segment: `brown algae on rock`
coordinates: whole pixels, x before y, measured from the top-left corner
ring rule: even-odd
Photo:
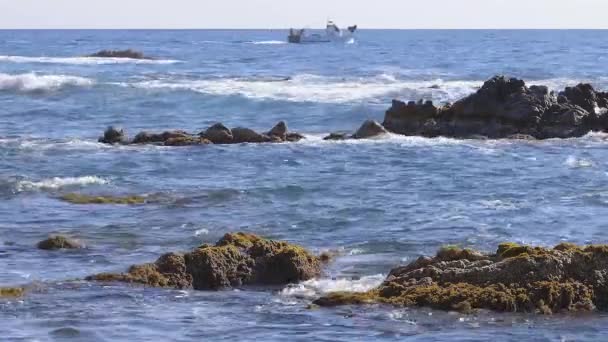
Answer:
[[[503,312],[531,312],[550,314],[565,311],[608,310],[608,246],[581,246],[563,243],[552,249],[527,246],[512,243],[499,244],[496,254],[486,255],[474,251],[452,247],[442,248],[434,258],[422,257],[406,266],[395,268],[378,288],[362,293],[331,293],[313,302],[321,306],[357,305],[374,303],[408,307],[428,307],[441,310],[454,310],[467,313],[480,309],[485,309]]]
[[[133,195],[121,197],[115,196],[103,195],[105,196],[90,195],[74,193],[69,193],[62,195],[58,198],[61,200],[69,203],[81,205],[92,204],[107,204],[126,205],[130,205],[145,204],[147,200],[142,196]]]
[[[25,289],[21,287],[0,287],[0,298],[15,298],[22,297],[25,293]]]
[[[250,285],[281,285],[310,279],[320,275],[322,262],[319,257],[314,256],[301,247],[290,243],[265,239],[253,234],[241,233],[227,234],[214,245],[204,245],[188,253],[182,254],[171,253],[161,256],[155,263],[132,266],[127,273],[117,274],[100,274],[88,277],[87,280],[104,281],[115,281],[140,284],[156,287],[182,288],[192,288],[196,290],[216,290],[227,288]]]

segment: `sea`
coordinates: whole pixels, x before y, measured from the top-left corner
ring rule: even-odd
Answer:
[[[362,30],[350,41],[325,44],[286,44],[287,30],[0,30],[0,286],[27,285],[31,290],[22,298],[0,300],[0,340],[5,341],[447,341],[603,341],[608,333],[607,313],[541,315],[482,312],[470,315],[419,308],[375,306],[315,309],[308,306],[315,298],[332,291],[365,291],[378,285],[391,269],[424,255],[433,255],[439,247],[452,244],[492,253],[505,240],[549,247],[565,241],[583,244],[608,243],[608,134],[596,133],[574,139],[535,141],[495,140],[465,140],[389,135],[369,140],[329,142],[321,138],[333,131],[354,131],[365,119],[382,120],[393,99],[453,102],[473,92],[495,74],[523,78],[529,84],[543,84],[555,91],[587,81],[599,89],[608,90],[608,33],[600,30]],[[327,250],[338,255],[320,278],[283,287],[234,289],[216,292],[183,291],[81,281],[93,273],[126,271],[130,265],[153,261],[164,252],[188,250],[239,230],[299,244],[318,254]],[[280,120],[307,138],[297,143],[178,147],[104,145],[96,141],[108,125],[123,127],[131,137],[140,131],[176,129],[198,132],[217,122],[266,132]],[[75,205],[58,200],[62,194],[70,193],[153,196],[162,200],[143,205]],[[36,243],[52,234],[64,234],[84,242],[86,249],[52,252],[37,250]],[[139,49],[154,60],[83,58],[102,49]]]

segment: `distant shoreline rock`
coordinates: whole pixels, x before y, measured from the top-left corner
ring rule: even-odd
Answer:
[[[130,49],[125,50],[102,50],[92,54],[86,56],[86,57],[107,58],[126,58],[135,59],[148,60],[152,60],[153,58],[146,56],[141,52]]]
[[[405,102],[397,100],[392,100],[392,105],[386,112],[382,124],[367,119],[354,135],[340,132],[329,134],[324,140],[368,139],[376,137],[386,132],[408,136],[437,137],[445,137],[461,139],[522,139],[527,140],[580,137],[593,131],[608,131],[608,92],[598,92],[589,84],[582,83],[559,92],[549,91],[548,87],[532,85],[528,87],[523,80],[501,76],[496,76],[486,82],[475,93],[465,97],[452,104],[437,106],[431,101],[422,100]]]

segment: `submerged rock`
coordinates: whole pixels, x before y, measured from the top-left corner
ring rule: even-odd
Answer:
[[[323,140],[330,141],[338,141],[350,139],[353,137],[350,134],[341,132],[333,132],[335,133],[331,133],[327,136],[323,138]]]
[[[440,250],[434,258],[422,257],[406,266],[395,268],[378,288],[364,293],[333,293],[314,301],[319,306],[329,306],[380,303],[409,307],[424,306],[442,310],[454,310],[467,312],[477,309],[486,309],[504,312],[533,312],[547,314],[570,311],[608,310],[608,246],[578,246],[571,244],[561,244],[551,249],[507,243],[499,246],[496,254],[486,255],[474,251],[452,247]]]
[[[59,198],[60,200],[74,204],[78,204],[82,205],[87,204],[125,204],[131,205],[138,204],[142,204],[146,203],[146,198],[141,196],[137,196],[135,195],[122,197],[110,196],[102,196],[90,195],[74,193],[69,193],[60,196]]]
[[[100,137],[98,141],[102,143],[111,144],[116,144],[125,143],[127,142],[127,138],[126,134],[123,129],[119,129],[112,126],[109,126],[104,133],[103,137]]]
[[[485,82],[477,92],[454,103],[439,107],[434,105],[431,101],[405,102],[394,100],[391,107],[386,113],[383,126],[393,133],[431,137],[441,136],[461,138],[478,135],[493,138],[506,138],[519,135],[531,136],[537,139],[579,137],[593,130],[602,131],[608,129],[608,93],[597,92],[590,85],[582,84],[569,88],[558,95],[544,86],[526,86],[523,80],[501,76],[497,76]]]
[[[57,235],[41,241],[37,244],[37,248],[43,250],[50,250],[71,249],[79,249],[84,247],[80,242],[61,235]]]
[[[121,58],[142,59],[152,59],[146,56],[141,52],[130,49],[126,50],[102,50],[92,54],[91,54],[86,57],[112,58]]]
[[[104,281],[115,281],[140,284],[157,287],[184,288],[192,288],[196,290],[217,290],[227,288],[251,285],[281,285],[310,279],[320,275],[322,262],[321,258],[314,256],[301,247],[285,242],[264,239],[255,235],[243,233],[227,234],[213,246],[205,245],[185,254],[172,253],[161,256],[155,263],[132,266],[127,273],[117,274],[101,274],[88,277],[87,280]]]

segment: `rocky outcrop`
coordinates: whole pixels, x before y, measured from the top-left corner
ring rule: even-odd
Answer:
[[[87,57],[110,58],[121,58],[140,59],[144,59],[148,60],[152,58],[146,56],[141,52],[130,49],[125,50],[102,50],[92,54],[88,55]]]
[[[185,131],[179,130],[166,131],[161,133],[152,133],[145,131],[139,133],[131,140],[129,140],[125,131],[121,129],[110,127],[104,132],[104,136],[99,138],[99,142],[110,144],[147,144],[169,146],[185,146],[215,144],[267,143],[270,142],[296,142],[305,138],[303,135],[293,132],[289,132],[285,122],[281,121],[266,134],[259,133],[251,129],[247,128],[239,127],[231,129],[220,123],[216,123],[204,131],[197,134],[192,134]]]
[[[251,285],[282,285],[307,280],[320,275],[322,262],[321,258],[312,255],[302,247],[284,242],[264,239],[255,235],[243,233],[227,234],[213,246],[204,245],[186,254],[172,253],[161,256],[155,263],[132,266],[127,273],[115,274],[102,274],[91,276],[86,279],[97,281],[115,281],[139,284],[156,287],[165,287],[182,289],[187,288],[192,288],[196,290],[214,290]]]
[[[602,131],[608,129],[608,93],[596,92],[590,84],[580,84],[575,87],[567,88],[561,93],[550,92],[546,86],[526,86],[522,80],[497,76],[486,82],[477,92],[454,103],[436,107],[431,101],[405,102],[394,100],[391,107],[386,113],[383,125],[389,131],[400,134],[432,137],[441,136],[463,138],[474,136],[484,136],[490,138],[505,138],[516,135],[530,136],[537,139],[579,137],[591,131]]]
[[[474,251],[452,247],[440,250],[434,258],[422,257],[406,266],[394,268],[379,288],[363,293],[333,293],[315,301],[316,305],[324,306],[381,303],[410,307],[424,306],[442,310],[454,310],[468,312],[477,309],[486,309],[505,312],[534,312],[548,314],[566,311],[608,310],[608,246],[578,246],[571,244],[561,244],[551,249],[507,243],[499,245],[496,254],[486,255]]]
[[[0,298],[15,298],[23,296],[25,292],[25,289],[21,287],[0,287]]]
[[[84,245],[78,241],[61,235],[57,235],[41,241],[37,244],[37,248],[43,250],[50,250],[71,249],[79,249],[84,247]]]

